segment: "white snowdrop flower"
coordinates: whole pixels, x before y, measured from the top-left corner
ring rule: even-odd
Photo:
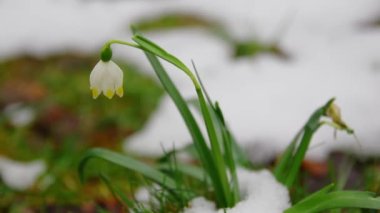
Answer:
[[[114,96],[115,92],[119,97],[123,97],[123,72],[117,64],[110,60],[106,62],[100,60],[96,65],[92,71],[90,75],[90,88],[92,91],[92,95],[95,100],[103,91],[104,95],[110,99]]]

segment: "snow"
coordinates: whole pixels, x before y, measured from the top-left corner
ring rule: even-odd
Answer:
[[[2,181],[8,186],[14,189],[19,190],[25,190],[33,186],[35,182],[44,171],[45,171],[46,167],[45,163],[41,160],[38,160],[31,162],[24,163],[5,158],[0,156],[0,176]]]
[[[233,208],[227,209],[227,212],[232,213],[258,212],[275,213],[280,213],[290,207],[290,200],[287,188],[278,182],[269,170],[252,171],[241,168],[237,168],[237,173],[239,184],[241,197],[241,201],[236,204]],[[188,207],[184,209],[184,213],[220,213],[225,212],[221,209],[217,210],[214,202],[207,200],[203,197],[196,197],[188,203]],[[149,194],[152,191],[145,187],[142,187],[136,191],[135,196],[136,201],[143,205],[147,205],[150,201],[155,205],[157,204],[157,200]],[[153,184],[153,190],[158,189],[160,187]]]
[[[182,148],[191,141],[191,137],[179,113],[172,113],[177,111],[174,105],[167,95],[162,101],[155,114],[159,114],[159,116],[154,116],[144,128],[144,132],[137,134],[132,135],[131,137],[127,139],[129,141],[126,145],[126,150],[134,151],[142,154],[154,156],[162,154],[165,151],[169,151],[175,148],[177,149]],[[161,129],[156,126],[161,126],[166,129],[168,127],[178,127],[170,129],[173,131],[165,131],[161,132]],[[176,138],[181,138],[184,143],[174,143]],[[149,136],[154,135],[159,135],[160,137],[154,140]],[[200,116],[195,117],[199,123],[201,120]],[[192,108],[192,113],[197,113],[196,109]],[[150,144],[146,147],[142,146],[141,144]],[[165,125],[161,125],[163,124],[163,116],[165,119]]]
[[[235,39],[255,39],[269,43],[275,41],[290,55],[290,60],[282,60],[270,55],[235,60],[231,59],[231,47],[225,42],[201,30],[191,29],[151,34],[147,35],[190,66],[190,59],[194,60],[212,98],[219,101],[229,124],[238,140],[250,154],[255,161],[264,161],[281,152],[315,109],[323,104],[331,97],[337,97],[337,104],[341,107],[344,120],[355,129],[362,146],[361,150],[353,138],[340,133],[335,141],[332,129],[324,128],[315,136],[307,157],[316,160],[323,160],[333,150],[349,150],[359,155],[378,155],[380,151],[380,119],[378,111],[380,107],[380,68],[380,28],[365,29],[362,25],[376,18],[380,10],[380,3],[376,0],[339,0],[335,1],[299,0],[284,1],[272,0],[203,1],[199,0],[169,1],[106,1],[44,0],[25,1],[3,0],[0,4],[0,23],[2,30],[0,34],[0,55],[2,59],[25,53],[41,56],[64,51],[76,51],[87,53],[98,51],[105,41],[112,38],[130,39],[128,26],[136,20],[170,11],[194,13],[219,21],[227,27]],[[190,137],[180,117],[168,97],[164,97],[159,108],[140,132],[127,139],[124,147],[128,151],[138,151],[143,154],[158,155],[162,153],[162,146],[166,150],[183,147],[190,142]],[[141,52],[124,47],[114,46],[115,61],[127,58],[134,61],[153,76],[150,66]],[[185,75],[170,65],[164,64],[186,98],[192,98],[195,94],[191,84]]]
[[[29,125],[35,118],[36,114],[33,108],[31,107],[25,106],[21,103],[14,103],[7,105],[3,111],[5,116],[13,126],[18,127],[23,127]]]
[[[142,203],[149,203],[149,202],[151,199],[150,193],[149,189],[145,187],[142,187],[138,189],[135,193],[135,198],[137,202]]]
[[[242,169],[239,169],[237,174],[239,179],[240,189],[242,200],[232,208],[226,211],[230,213],[244,213],[257,212],[276,213],[280,213],[290,207],[290,200],[287,188],[277,182],[273,175],[268,170],[263,170],[255,172]],[[199,197],[192,200],[189,208],[185,209],[184,213],[196,213],[200,212],[209,213],[222,213],[224,209],[215,210],[215,206],[212,202],[208,201],[201,197]]]
[[[199,71],[208,91],[213,99],[219,101],[229,125],[238,140],[245,148],[256,162],[266,161],[282,151],[315,109],[333,97],[338,98],[336,102],[342,109],[343,119],[354,128],[363,147],[358,146],[355,138],[341,133],[334,139],[332,130],[324,127],[315,136],[307,157],[314,160],[324,160],[330,152],[337,150],[348,150],[357,154],[366,156],[379,154],[380,118],[378,114],[380,107],[380,74],[375,65],[379,63],[380,45],[380,29],[359,30],[360,23],[364,23],[371,18],[380,5],[372,1],[366,1],[359,5],[352,1],[343,1],[318,3],[313,1],[309,4],[297,3],[293,9],[297,11],[283,36],[279,38],[278,43],[290,55],[291,60],[285,61],[266,54],[254,59],[244,59],[232,60],[229,56],[231,49],[225,44],[201,42],[211,40],[211,36],[189,30],[185,30],[166,35],[156,35],[150,36],[166,49],[178,56],[190,66],[190,58],[194,56]],[[190,142],[190,138],[179,115],[168,115],[176,111],[174,106],[166,96],[156,112],[143,130],[130,138],[126,139],[125,150],[138,151],[142,154],[162,154],[161,146],[167,150],[172,147],[181,148]],[[174,74],[174,79],[186,98],[193,98],[195,94],[189,80],[178,79],[181,72],[167,65],[170,74]],[[179,42],[180,39],[197,41],[191,47]],[[254,24],[258,21],[248,14],[241,13],[238,17],[244,16]],[[201,47],[204,53],[192,52]],[[264,16],[260,21],[267,23]],[[258,148],[264,148],[266,155]],[[274,19],[278,18],[274,11]]]
[[[289,61],[282,61],[267,55],[262,56],[254,60],[244,59],[232,61],[225,55],[209,59],[198,67],[207,89],[213,99],[219,101],[229,125],[239,142],[244,145],[255,159],[259,155],[270,158],[275,154],[280,153],[316,108],[322,105],[329,99],[333,97],[337,97],[337,103],[342,109],[343,119],[354,128],[363,146],[362,150],[358,149],[355,139],[342,134],[335,140],[333,136],[333,131],[323,128],[314,139],[314,145],[324,142],[323,146],[310,150],[307,157],[322,161],[331,151],[349,147],[358,154],[380,154],[379,140],[380,121],[377,111],[380,107],[380,100],[378,94],[380,90],[380,75],[371,68],[371,64],[379,59],[373,54],[379,52],[380,46],[377,41],[380,37],[379,32],[370,35],[354,35],[347,39],[324,46],[330,50],[317,50],[314,57],[307,57],[303,54],[302,59]],[[142,131],[126,140],[125,149],[129,150],[138,151],[143,154],[162,154],[161,145],[167,150],[173,147],[180,148],[186,145],[190,141],[190,137],[185,128],[182,120],[171,102],[168,97],[164,97],[158,109]],[[186,98],[194,98],[194,89],[189,85],[183,86],[184,79],[177,82]],[[256,147],[267,147],[268,155],[261,155],[262,151]],[[213,47],[213,43],[208,50],[215,49],[214,56],[221,50]],[[169,68],[170,73],[183,73]],[[194,33],[188,37],[205,36]],[[264,161],[267,159],[257,159],[257,161]],[[203,73],[206,69],[211,73]],[[353,49],[358,51],[349,51]]]
[[[197,213],[201,212],[206,213],[213,213],[217,212],[215,208],[215,204],[213,202],[209,201],[202,197],[197,197],[192,200],[189,205],[190,207],[184,210],[184,213]]]
[[[161,191],[163,190],[160,185],[154,184],[153,185],[141,187],[137,189],[137,190],[134,194],[134,198],[139,204],[147,208],[152,207],[156,207],[160,206],[160,201],[153,195],[151,194],[154,193],[156,191]]]

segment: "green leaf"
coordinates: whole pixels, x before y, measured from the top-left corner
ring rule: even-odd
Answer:
[[[181,115],[191,135],[196,149],[199,155],[202,165],[206,171],[212,181],[214,187],[217,203],[222,205],[226,203],[222,189],[222,184],[218,175],[214,170],[215,168],[215,162],[208,147],[199,127],[194,118],[187,104],[170,78],[165,70],[162,66],[157,57],[147,50],[145,53],[153,68],[162,84],[175,104]],[[138,38],[136,42],[140,45]],[[162,48],[158,48],[159,51]]]
[[[332,183],[328,185],[319,190],[320,191],[315,192],[312,194],[308,196],[302,200],[297,203],[299,204],[303,202],[305,202],[309,200],[315,199],[320,196],[322,196],[328,193],[334,189],[335,185],[335,184]]]
[[[127,198],[123,192],[118,187],[114,186],[107,176],[105,174],[101,174],[100,176],[102,180],[107,186],[110,189],[111,193],[123,203],[125,207],[132,209],[134,208],[134,202]]]
[[[222,207],[231,207],[235,204],[231,199],[231,191],[229,186],[225,163],[220,145],[217,134],[216,129],[216,125],[213,120],[209,105],[207,103],[201,90],[202,89],[197,89],[197,92],[202,113],[211,145],[211,151],[214,158],[216,171],[215,171],[218,175],[222,185],[222,190],[226,201],[225,204],[227,205]]]
[[[176,165],[176,170],[186,175],[196,179],[200,181],[204,181],[207,177],[204,171],[200,168],[196,166],[180,163],[177,162]],[[160,164],[158,168],[161,170],[170,171],[173,169],[171,164],[166,163],[164,164]]]
[[[180,111],[186,122],[185,116],[192,113],[182,113],[184,106],[187,108],[186,102],[182,104],[183,99],[179,94],[174,85],[169,78],[157,58],[157,56],[171,63],[186,73],[193,83],[195,87],[202,114],[209,138],[211,146],[211,153],[208,147],[201,144],[197,149],[200,154],[201,161],[206,168],[207,173],[209,174],[215,189],[219,207],[232,207],[235,203],[233,199],[233,194],[231,197],[231,192],[228,180],[226,168],[226,164],[224,160],[221,148],[221,144],[218,139],[217,128],[217,123],[214,123],[213,116],[213,111],[209,109],[212,108],[212,104],[208,104],[204,96],[201,86],[191,71],[184,63],[174,56],[170,54],[154,43],[140,35],[135,34],[133,39],[145,52],[148,58],[165,88],[169,92],[173,92],[170,95]],[[202,156],[206,151],[213,161],[211,163]],[[189,129],[191,133],[193,129]],[[179,98],[179,101],[175,100]],[[209,167],[206,167],[208,163]]]
[[[159,46],[157,45],[153,42],[142,36],[143,35],[136,34],[135,36],[134,34],[133,40],[138,44],[146,51],[159,57],[173,64],[173,65],[186,72],[191,72],[184,63],[177,58],[171,54],[167,52]]]
[[[172,192],[176,187],[176,183],[173,179],[156,169],[142,162],[127,156],[123,155],[104,149],[99,148],[91,149],[85,153],[80,162],[78,169],[81,181],[84,182],[85,176],[85,167],[89,160],[93,158],[98,158],[112,163],[120,166],[124,168],[129,169],[142,175],[158,184]]]
[[[304,127],[304,132],[299,145],[297,148],[296,152],[293,157],[291,166],[288,172],[289,173],[286,180],[285,185],[289,187],[292,186],[298,175],[301,165],[302,162],[306,154],[308,148],[310,144],[312,138],[315,132],[319,129],[320,125],[320,120],[322,116],[326,115],[326,112],[331,103],[335,100],[332,97],[326,104],[315,111],[309,119],[305,126]]]
[[[301,129],[296,135],[292,141],[288,146],[282,155],[274,170],[274,175],[279,182],[284,183],[285,183],[287,176],[287,169],[291,166],[292,162],[293,155],[297,146],[297,142],[298,142],[300,138],[302,133],[303,133],[303,129]]]
[[[218,145],[223,147],[224,153],[224,157],[225,163],[228,168],[230,173],[231,181],[230,186],[231,184],[230,190],[232,194],[230,197],[230,207],[240,200],[240,196],[238,180],[236,172],[236,159],[234,154],[244,154],[242,153],[237,153],[239,147],[235,140],[233,140],[232,136],[226,124],[223,113],[217,101],[214,105],[202,81],[194,63],[192,62],[197,78],[200,84],[202,90],[205,95],[208,104],[207,108],[208,108],[213,126],[212,127],[215,131],[216,139],[221,141],[222,143],[217,141]]]
[[[325,116],[328,108],[334,100],[332,97],[326,104],[319,108],[312,114],[307,122],[301,130],[289,145],[283,155],[280,161],[276,167],[274,171],[277,180],[289,187],[293,185],[298,175],[301,165],[311,141],[314,134],[319,128],[321,125],[320,119]],[[301,138],[299,144],[297,144],[300,138]]]
[[[374,197],[374,193],[370,192],[350,191],[335,191],[328,193],[324,194],[320,194],[316,196],[315,195],[311,198],[306,199],[298,203],[292,207],[286,210],[285,213],[314,213],[321,212],[327,210],[341,208],[361,208],[376,209],[380,209],[380,197]]]

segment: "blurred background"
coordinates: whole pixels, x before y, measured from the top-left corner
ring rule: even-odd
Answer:
[[[89,88],[89,74],[99,59],[99,50],[108,39],[131,40],[131,25],[189,65],[194,61],[211,96],[219,101],[234,134],[250,155],[252,161],[258,164],[270,164],[289,142],[313,111],[332,97],[336,97],[345,121],[356,130],[360,145],[353,137],[340,134],[335,139],[331,129],[324,127],[314,140],[308,156],[309,161],[304,167],[321,184],[328,181],[324,179],[330,166],[339,165],[343,155],[355,156],[352,187],[380,192],[380,168],[378,158],[380,154],[380,2],[376,0],[301,1],[257,0],[218,1],[184,0],[104,1],[100,0],[0,0],[0,212],[63,212],[70,211],[93,212],[99,207],[120,212],[120,207],[107,188],[95,176],[104,169],[127,191],[134,191],[133,182],[140,183],[142,178],[101,162],[95,162],[87,171],[92,178],[84,184],[80,184],[76,168],[82,154],[90,147],[103,147],[144,157],[148,161],[162,154],[164,149],[180,148],[189,144],[190,138],[175,108],[164,93],[142,52],[126,47],[114,46],[114,59],[124,71],[124,97],[109,100],[102,96],[93,101]],[[169,65],[165,64],[184,96],[189,99],[194,98],[193,88],[185,75]]]

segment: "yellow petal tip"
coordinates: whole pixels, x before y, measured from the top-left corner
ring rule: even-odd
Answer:
[[[93,99],[96,99],[99,95],[100,94],[98,89],[97,88],[93,88],[91,89],[92,91],[92,95]]]
[[[110,99],[112,99],[112,98],[114,95],[114,91],[110,89],[108,89],[105,94],[106,97]]]
[[[123,88],[124,87],[120,87],[116,90],[116,94],[120,97],[122,97],[124,93]]]

